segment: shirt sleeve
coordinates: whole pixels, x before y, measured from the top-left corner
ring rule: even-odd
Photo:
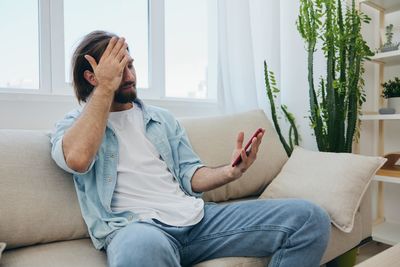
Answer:
[[[70,168],[67,164],[64,155],[62,144],[63,138],[65,131],[69,129],[73,124],[76,121],[77,117],[69,113],[64,119],[56,123],[54,130],[52,131],[50,140],[51,144],[51,156],[58,166],[67,172],[78,175],[82,175],[88,173],[92,168],[95,162],[95,159],[93,159],[88,169],[84,172],[78,172]]]
[[[194,192],[192,188],[191,181],[194,174],[196,170],[204,166],[197,154],[193,150],[186,133],[183,127],[182,128],[177,120],[176,133],[178,137],[179,135],[179,140],[177,146],[178,146],[177,150],[179,155],[179,170],[180,176],[184,190],[189,194],[196,197],[201,197],[203,194],[203,192]]]

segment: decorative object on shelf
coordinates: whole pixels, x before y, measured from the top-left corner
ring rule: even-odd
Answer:
[[[264,74],[267,94],[270,105],[272,119],[274,124],[275,129],[278,134],[280,140],[289,158],[291,155],[295,145],[298,146],[299,144],[299,136],[293,113],[288,112],[287,106],[283,105],[280,106],[281,110],[283,113],[286,119],[290,124],[288,140],[289,138],[289,145],[286,140],[282,135],[281,131],[277,117],[277,112],[274,99],[278,96],[276,94],[281,91],[277,88],[277,85],[274,73],[272,71],[268,71],[268,67],[264,59]]]
[[[391,51],[398,50],[400,44],[399,42],[393,43],[393,24],[389,24],[391,25],[386,26],[386,32],[385,34],[386,38],[386,42],[380,49],[381,52],[387,52]]]
[[[400,113],[400,80],[397,76],[396,78],[395,76],[394,81],[390,80],[382,84],[383,88],[382,97],[386,98],[388,101],[388,107],[396,110],[396,113]]]
[[[400,177],[400,152],[396,152],[398,153],[391,153],[384,156],[387,160],[385,164],[378,170],[377,175],[388,176]]]
[[[364,70],[363,63],[374,55],[361,35],[361,27],[363,23],[370,23],[370,18],[356,9],[354,0],[352,0],[351,5],[343,12],[341,0],[300,0],[300,12],[297,23],[298,30],[305,42],[308,55],[308,74],[310,105],[310,119],[319,150],[331,152],[352,152],[353,140],[358,139],[360,126],[359,116],[361,112],[361,106],[365,102],[364,81],[362,77]],[[314,53],[316,52],[317,42],[321,43],[323,53],[326,59],[326,78],[320,78],[318,93],[314,85]]]
[[[379,110],[379,114],[395,114],[396,110],[393,108],[380,108]]]

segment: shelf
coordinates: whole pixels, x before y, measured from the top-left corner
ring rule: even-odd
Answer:
[[[367,115],[362,115],[360,116],[360,120],[364,121],[373,120],[400,120],[400,114],[365,114]]]
[[[388,12],[392,12],[400,9],[400,4],[399,0],[361,0],[360,3],[366,4],[372,7],[382,11]]]
[[[382,53],[378,53],[371,57],[371,60],[380,63],[384,63],[390,65],[400,64],[400,50],[394,50],[396,51],[391,51]]]
[[[375,181],[379,181],[383,182],[390,183],[400,184],[400,178],[398,177],[393,176],[389,176],[381,175],[377,174],[373,179]]]
[[[391,245],[394,245],[400,243],[400,224],[391,222],[384,222],[382,223],[377,225],[373,227],[372,234],[372,239],[375,241]]]

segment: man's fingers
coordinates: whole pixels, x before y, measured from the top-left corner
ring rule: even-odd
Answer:
[[[121,48],[124,44],[125,42],[125,38],[121,37],[123,38],[119,38],[117,42],[113,48],[110,53],[110,56],[117,56],[117,55]]]
[[[244,136],[244,132],[239,132],[237,139],[236,146],[237,149],[241,149],[243,145]]]
[[[130,59],[129,55],[130,54],[126,53],[119,64],[120,69],[121,68],[124,68]]]
[[[253,138],[251,148],[251,154],[255,157],[258,151],[259,147],[261,143],[264,132],[260,133],[259,133],[256,138]]]
[[[116,37],[112,37],[109,42],[107,46],[105,51],[104,52],[102,57],[105,57],[109,55],[114,47],[118,40],[118,38]]]
[[[124,43],[120,50],[119,49],[117,56],[116,54],[117,59],[119,62],[122,61],[122,60],[125,55],[126,54],[128,53],[127,48],[127,43]]]
[[[93,57],[89,55],[86,55],[84,56],[87,61],[88,61],[91,66],[94,72],[95,68],[96,70],[97,65],[96,61]]]

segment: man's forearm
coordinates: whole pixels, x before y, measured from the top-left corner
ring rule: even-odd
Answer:
[[[230,182],[234,180],[234,175],[232,172],[232,167],[229,165],[214,168],[204,167],[197,170],[194,174],[192,178],[191,184],[192,186],[192,190],[196,192],[203,192],[211,190],[217,188]]]
[[[99,147],[104,134],[110,108],[113,98],[112,94],[99,90],[94,92],[85,107],[81,115],[75,123],[65,134],[63,138],[63,150],[66,161],[69,167],[77,171],[82,172],[86,170],[97,151]]]

